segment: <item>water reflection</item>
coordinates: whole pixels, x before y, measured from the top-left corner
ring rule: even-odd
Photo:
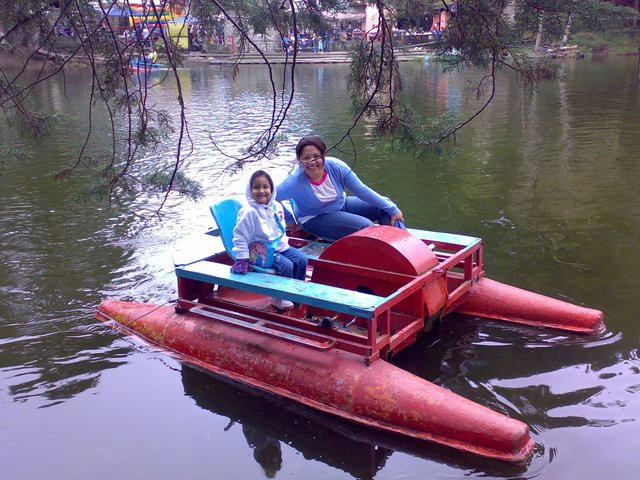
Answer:
[[[309,418],[309,411],[304,415],[290,402],[267,395],[260,395],[255,390],[243,389],[199,371],[192,367],[183,364],[181,375],[185,394],[193,398],[198,406],[229,418],[228,430],[234,424],[239,424],[256,460],[262,467],[269,478],[273,478],[282,465],[281,441],[303,454],[305,458],[320,461],[348,473],[359,480],[373,478],[378,470],[383,467],[387,459],[392,452],[388,449],[365,441],[354,439],[363,437],[363,433],[326,417]]]
[[[276,474],[280,469],[282,464],[282,455],[280,443],[279,441],[249,426],[243,425],[242,428],[243,433],[249,445],[254,451],[253,455],[255,460],[261,465],[267,478],[274,478]]]
[[[130,261],[131,253],[108,244],[119,237],[132,217],[107,209],[93,208],[88,218],[86,206],[73,201],[67,194],[77,188],[77,183],[51,185],[50,172],[54,162],[46,163],[35,161],[11,166],[7,173],[11,180],[1,176],[3,197],[0,201],[0,229],[3,233],[0,251],[0,262],[4,267],[0,282],[0,368],[6,378],[0,387],[17,402],[32,400],[40,406],[52,406],[98,386],[100,372],[119,366],[124,352],[110,347],[113,337],[93,328],[92,322],[88,322],[100,297],[99,289],[107,283],[112,271]],[[19,174],[26,169],[27,175]]]
[[[117,367],[123,363],[129,352],[128,348],[111,346],[113,336],[97,328],[78,327],[71,331],[51,331],[51,323],[41,324],[39,328],[32,328],[33,336],[18,335],[19,329],[16,324],[14,331],[15,335],[8,340],[0,342],[0,370],[4,379],[3,386],[15,402],[35,401],[40,407],[52,407],[85,391],[97,387],[102,372]],[[5,335],[11,331],[3,327]]]
[[[490,408],[527,423],[543,447],[545,443],[545,432],[556,429],[580,427],[609,427],[632,421],[640,410],[636,405],[634,395],[638,389],[639,368],[636,351],[626,360],[620,360],[616,345],[622,336],[608,332],[594,336],[580,336],[457,315],[452,315],[438,325],[438,331],[401,353],[396,360],[400,366]],[[518,373],[514,375],[514,365],[518,365]]]
[[[637,127],[640,122],[640,95],[636,84],[637,66],[634,59],[612,59],[602,66],[583,61],[564,65],[569,74],[559,84],[547,83],[527,96],[513,78],[500,77],[498,98],[482,117],[460,133],[454,154],[416,162],[409,154],[375,145],[365,125],[352,133],[359,154],[356,167],[362,180],[400,204],[411,226],[480,236],[485,243],[485,266],[491,279],[604,310],[609,331],[599,338],[578,337],[484,321],[442,322],[440,329],[394,359],[400,366],[484,405],[530,424],[537,444],[532,463],[519,469],[441,448],[373,434],[273,399],[256,397],[204,376],[183,371],[185,391],[197,404],[242,426],[246,438],[230,449],[251,449],[267,475],[290,476],[312,464],[325,464],[328,479],[334,472],[328,465],[357,478],[419,478],[504,477],[589,478],[604,447],[616,452],[617,462],[607,465],[613,479],[638,468],[628,440],[638,438],[640,376],[637,272],[639,268],[640,205],[634,195],[640,176]],[[52,106],[72,115],[56,135],[35,143],[31,138],[14,139],[33,148],[34,157],[5,167],[0,176],[0,329],[0,390],[6,399],[1,412],[55,437],[62,411],[75,396],[91,409],[93,394],[117,397],[122,386],[104,385],[105,372],[132,360],[130,345],[114,340],[118,335],[96,324],[92,312],[102,298],[126,298],[163,304],[176,296],[171,252],[195,247],[192,237],[213,225],[207,205],[226,195],[243,195],[247,176],[254,168],[266,168],[278,179],[291,169],[293,147],[301,135],[314,131],[335,142],[352,118],[346,113],[345,68],[337,65],[299,66],[296,84],[301,96],[292,104],[291,119],[281,127],[285,138],[277,160],[255,164],[233,177],[224,173],[229,160],[214,148],[208,135],[214,134],[224,152],[236,153],[251,142],[270,114],[271,85],[263,69],[243,68],[234,80],[225,69],[199,65],[180,71],[194,149],[186,164],[186,173],[202,183],[208,199],[195,204],[170,196],[161,218],[153,217],[160,199],[150,195],[99,208],[75,200],[90,180],[83,174],[63,183],[54,183],[51,176],[74,160],[86,132],[86,109],[82,102],[89,86],[85,71],[74,71],[48,91],[38,91],[33,99],[44,109]],[[466,97],[463,77],[443,75],[435,64],[404,64],[405,92],[420,113],[437,112],[453,105],[464,119],[478,102]],[[49,466],[32,460],[33,452],[6,450],[2,463],[31,463],[37,476],[46,478]],[[110,137],[107,120],[96,109],[91,146],[98,153]],[[169,81],[150,90],[152,102],[171,109],[177,93]],[[161,150],[142,153],[158,166],[170,162],[176,151],[174,138]],[[156,451],[175,426],[158,418],[153,422],[165,435],[147,439],[149,451]],[[96,437],[89,427],[65,421],[69,439]],[[128,369],[119,369],[126,381],[173,389],[153,378],[126,377]],[[52,423],[42,426],[33,412],[44,405]],[[101,414],[105,424],[128,422],[105,409]],[[132,476],[143,477],[147,464],[133,464]],[[157,400],[152,393],[141,394],[140,406]],[[5,431],[2,440],[19,436],[23,428]],[[176,469],[184,473],[189,467],[176,460]],[[303,455],[286,456],[291,447]],[[212,442],[228,440],[222,432]],[[52,443],[51,456],[59,454]]]
[[[263,468],[267,476],[273,475],[282,468],[282,443],[301,453],[308,460],[316,460],[341,470],[358,479],[372,479],[383,469],[394,452],[400,452],[441,464],[453,465],[490,475],[500,472],[508,472],[512,475],[518,475],[526,470],[526,466],[506,465],[500,462],[453,450],[443,446],[367,429],[282,399],[234,384],[184,364],[181,373],[185,394],[193,398],[198,406],[229,419],[226,430],[231,429],[236,423],[242,426],[242,431],[248,444],[253,450],[254,458]],[[543,450],[537,445],[537,457],[543,456]]]

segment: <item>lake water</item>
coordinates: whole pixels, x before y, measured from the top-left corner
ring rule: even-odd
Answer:
[[[160,219],[151,216],[160,200],[152,195],[108,205],[80,202],[77,197],[89,181],[82,172],[67,182],[54,182],[52,174],[74,161],[88,127],[86,97],[91,83],[83,71],[76,71],[33,96],[37,106],[72,115],[55,136],[36,142],[2,127],[0,138],[31,148],[33,156],[0,169],[0,257],[4,272],[0,281],[0,463],[4,479],[249,479],[270,478],[321,479],[598,478],[633,479],[640,470],[640,359],[640,312],[637,273],[640,269],[640,154],[640,96],[636,58],[612,58],[604,61],[582,60],[563,63],[563,78],[530,92],[504,71],[494,103],[473,123],[458,134],[456,145],[447,154],[422,161],[376,142],[370,125],[365,122],[351,135],[357,158],[346,143],[339,156],[352,164],[362,180],[400,205],[409,226],[483,237],[487,275],[493,279],[604,311],[607,331],[593,338],[460,317],[445,319],[434,332],[397,357],[396,363],[442,386],[530,425],[536,447],[533,459],[524,468],[505,465],[428,444],[408,442],[367,431],[275,398],[261,396],[196,370],[95,320],[94,311],[102,298],[121,298],[164,304],[177,297],[171,253],[190,248],[191,236],[214,226],[207,205],[227,195],[241,195],[254,165],[233,176],[224,171],[229,161],[211,145],[211,134],[224,152],[237,154],[267,122],[271,113],[270,86],[264,67],[244,65],[235,79],[225,67],[198,64],[180,72],[194,147],[185,171],[203,184],[207,199],[196,203],[170,196]],[[286,137],[277,159],[256,164],[282,179],[293,165],[292,150],[301,135],[313,132],[334,143],[350,124],[345,65],[298,65],[295,88],[300,92],[282,129]],[[404,63],[405,92],[418,111],[436,114],[452,108],[464,119],[479,104],[462,73],[444,74],[437,63]],[[111,139],[103,113],[95,111],[91,149],[97,151]],[[173,112],[176,92],[171,84],[151,88],[149,98]],[[156,162],[170,162],[177,142],[169,142],[158,151],[144,154]]]

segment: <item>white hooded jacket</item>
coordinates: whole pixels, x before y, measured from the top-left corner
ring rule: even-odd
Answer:
[[[249,259],[249,244],[254,241],[263,241],[269,243],[282,236],[276,248],[277,253],[289,250],[288,237],[283,231],[285,227],[284,210],[282,205],[276,201],[276,190],[274,185],[269,202],[265,205],[260,204],[253,199],[251,193],[251,185],[249,184],[246,190],[248,205],[243,206],[238,214],[236,225],[233,232],[233,251],[237,259]],[[282,229],[277,225],[276,214]]]

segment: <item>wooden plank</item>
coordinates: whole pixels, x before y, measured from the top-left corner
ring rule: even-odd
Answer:
[[[436,232],[414,229],[408,229],[409,233],[422,240],[427,240],[437,242],[447,243],[467,247],[476,244],[482,240],[479,238],[456,234],[441,232]]]
[[[231,273],[229,265],[206,261],[202,261],[176,268],[176,275],[180,277],[286,299],[294,302],[313,306],[329,310],[365,318],[372,318],[376,309],[386,302],[386,298],[341,288],[255,272],[250,272],[244,275]]]
[[[220,238],[210,235],[209,232],[199,235],[193,235],[189,237],[188,244],[178,245],[172,256],[173,260],[174,266],[178,266],[187,265],[198,261],[205,260],[215,255],[225,251],[224,247]]]

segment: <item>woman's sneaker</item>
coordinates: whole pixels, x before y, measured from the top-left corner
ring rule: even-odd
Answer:
[[[271,304],[276,308],[280,310],[289,310],[293,308],[294,308],[294,304],[290,301],[283,299],[272,297]]]

